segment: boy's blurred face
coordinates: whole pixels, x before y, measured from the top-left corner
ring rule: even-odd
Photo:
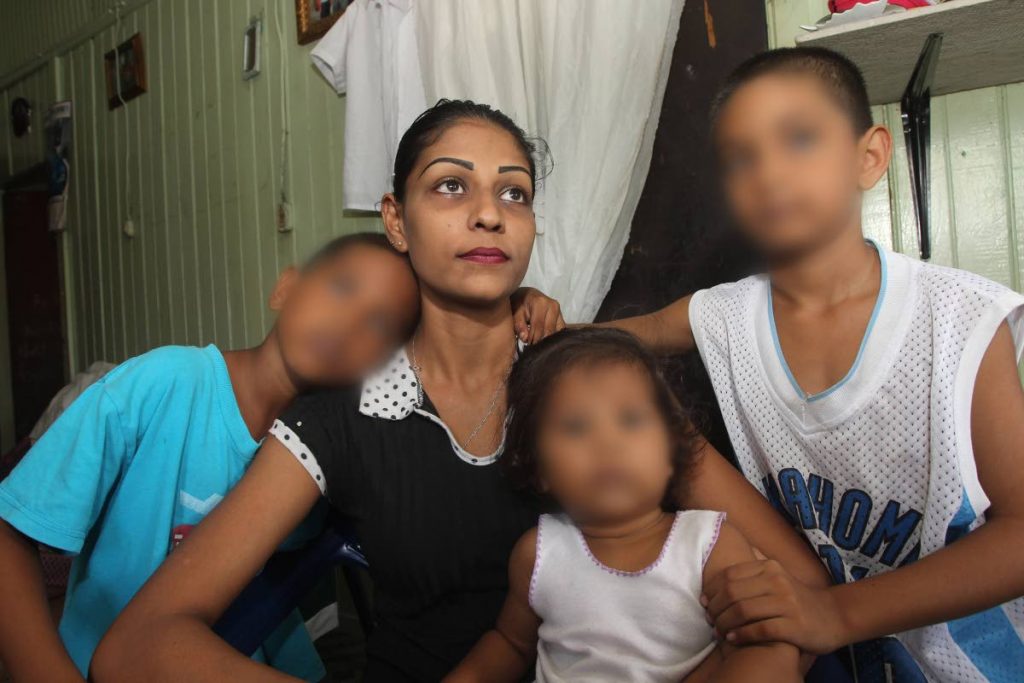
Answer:
[[[283,276],[272,299],[272,308],[278,310],[277,335],[283,357],[290,372],[306,385],[340,385],[356,383],[377,366],[386,360],[405,339],[418,314],[418,289],[415,277],[406,259],[373,246],[353,244],[304,272],[291,271]]]
[[[767,257],[796,255],[834,236],[860,217],[863,173],[863,149],[850,117],[815,75],[782,72],[762,75],[739,87],[726,103],[717,120],[715,139],[727,198],[742,230]]]

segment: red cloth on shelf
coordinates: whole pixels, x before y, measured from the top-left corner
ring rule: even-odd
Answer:
[[[834,14],[844,12],[849,9],[858,4],[865,4],[876,0],[829,0],[828,5],[830,12]],[[926,0],[888,0],[889,4],[895,5],[909,9],[920,7],[930,6],[933,3]]]

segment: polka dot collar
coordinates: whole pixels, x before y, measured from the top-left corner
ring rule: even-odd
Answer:
[[[420,392],[416,375],[412,368],[404,348],[401,348],[386,365],[368,378],[363,384],[360,402],[360,413],[371,417],[394,420],[403,419],[412,414],[420,405]]]

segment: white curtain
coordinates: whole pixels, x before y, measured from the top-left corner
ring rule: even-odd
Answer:
[[[466,98],[498,107],[530,133],[548,141],[555,169],[545,181],[536,206],[539,233],[526,282],[561,301],[567,321],[592,321],[610,286],[628,239],[630,225],[649,168],[654,138],[684,0],[419,0],[414,7],[423,88],[428,105],[440,98]]]
[[[627,242],[632,219],[646,176],[684,0],[356,0],[312,53],[314,62],[338,92],[347,92],[344,185],[345,207],[371,209],[390,186],[390,173],[397,141],[415,115],[442,97],[487,103],[504,111],[531,135],[543,137],[549,145],[555,165],[535,200],[539,233],[526,282],[561,301],[566,319],[572,322],[592,321],[610,286]]]

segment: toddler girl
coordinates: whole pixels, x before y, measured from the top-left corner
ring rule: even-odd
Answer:
[[[509,560],[510,590],[495,628],[484,636],[447,681],[519,681],[536,657],[536,681],[797,681],[799,651],[778,643],[739,649],[716,642],[699,599],[705,584],[728,567],[754,558],[748,541],[717,512],[698,510],[677,511],[671,507],[695,457],[696,434],[661,373],[654,356],[628,333],[607,329],[577,329],[561,332],[528,349],[509,379],[510,418],[503,464],[509,477],[549,499],[556,513],[542,515],[538,524],[518,541]]]

